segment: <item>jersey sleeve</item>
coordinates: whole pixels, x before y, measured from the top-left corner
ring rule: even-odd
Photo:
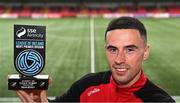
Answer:
[[[109,78],[111,74],[109,73],[111,72],[101,72],[99,73],[90,73],[84,76],[80,79],[74,83],[72,85],[64,94],[60,96],[55,96],[57,97],[53,100],[49,100],[49,102],[80,102],[80,98],[82,93],[89,87],[91,86],[100,84],[101,82],[103,83],[108,81],[110,79],[106,79]],[[103,81],[104,80],[106,81]]]
[[[53,100],[48,99],[49,102],[79,102],[80,98],[80,84],[78,81],[76,82],[63,94],[59,96],[55,96],[57,97]]]

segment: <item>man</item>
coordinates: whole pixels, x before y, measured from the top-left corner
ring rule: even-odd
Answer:
[[[107,28],[105,35],[105,43],[106,55],[109,66],[111,71],[107,71],[98,73],[94,73],[88,74],[79,80],[75,82],[67,92],[60,96],[57,96],[55,100],[47,100],[46,91],[20,91],[22,90],[17,91],[18,96],[20,97],[21,101],[25,102],[27,101],[31,102],[35,101],[52,102],[175,102],[166,92],[158,87],[149,80],[145,75],[143,71],[142,66],[143,61],[147,59],[150,51],[147,42],[146,30],[143,24],[138,20],[134,18],[128,17],[122,17],[111,21]]]

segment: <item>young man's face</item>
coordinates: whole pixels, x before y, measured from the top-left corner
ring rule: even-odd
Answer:
[[[113,79],[119,84],[123,86],[121,87],[125,87],[130,86],[139,79],[141,73],[142,65],[143,60],[147,59],[149,54],[149,46],[147,46],[143,39],[140,35],[139,31],[135,29],[117,29],[107,32],[106,39],[106,54],[108,62],[109,65],[112,72]]]

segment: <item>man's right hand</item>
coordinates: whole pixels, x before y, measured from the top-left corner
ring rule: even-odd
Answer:
[[[32,103],[37,102],[40,103],[38,102],[42,103],[40,102],[47,103],[48,103],[46,92],[46,90],[20,90],[16,91],[16,92],[19,97],[21,101],[21,102],[26,103]]]
[[[44,103],[48,103],[46,91],[47,93],[47,90],[17,90],[16,93],[20,99],[22,101],[20,102],[27,103],[37,103],[35,102],[42,103],[40,102]],[[48,81],[50,85],[52,83],[52,79],[53,78],[49,77],[49,81]]]

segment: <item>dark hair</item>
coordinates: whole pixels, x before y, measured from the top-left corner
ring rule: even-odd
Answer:
[[[106,30],[105,35],[105,41],[106,39],[107,32],[112,30],[119,29],[135,29],[139,30],[141,37],[143,37],[143,38],[146,44],[147,40],[146,30],[142,22],[141,23],[138,19],[130,17],[121,17],[116,19],[115,19],[110,22]]]

